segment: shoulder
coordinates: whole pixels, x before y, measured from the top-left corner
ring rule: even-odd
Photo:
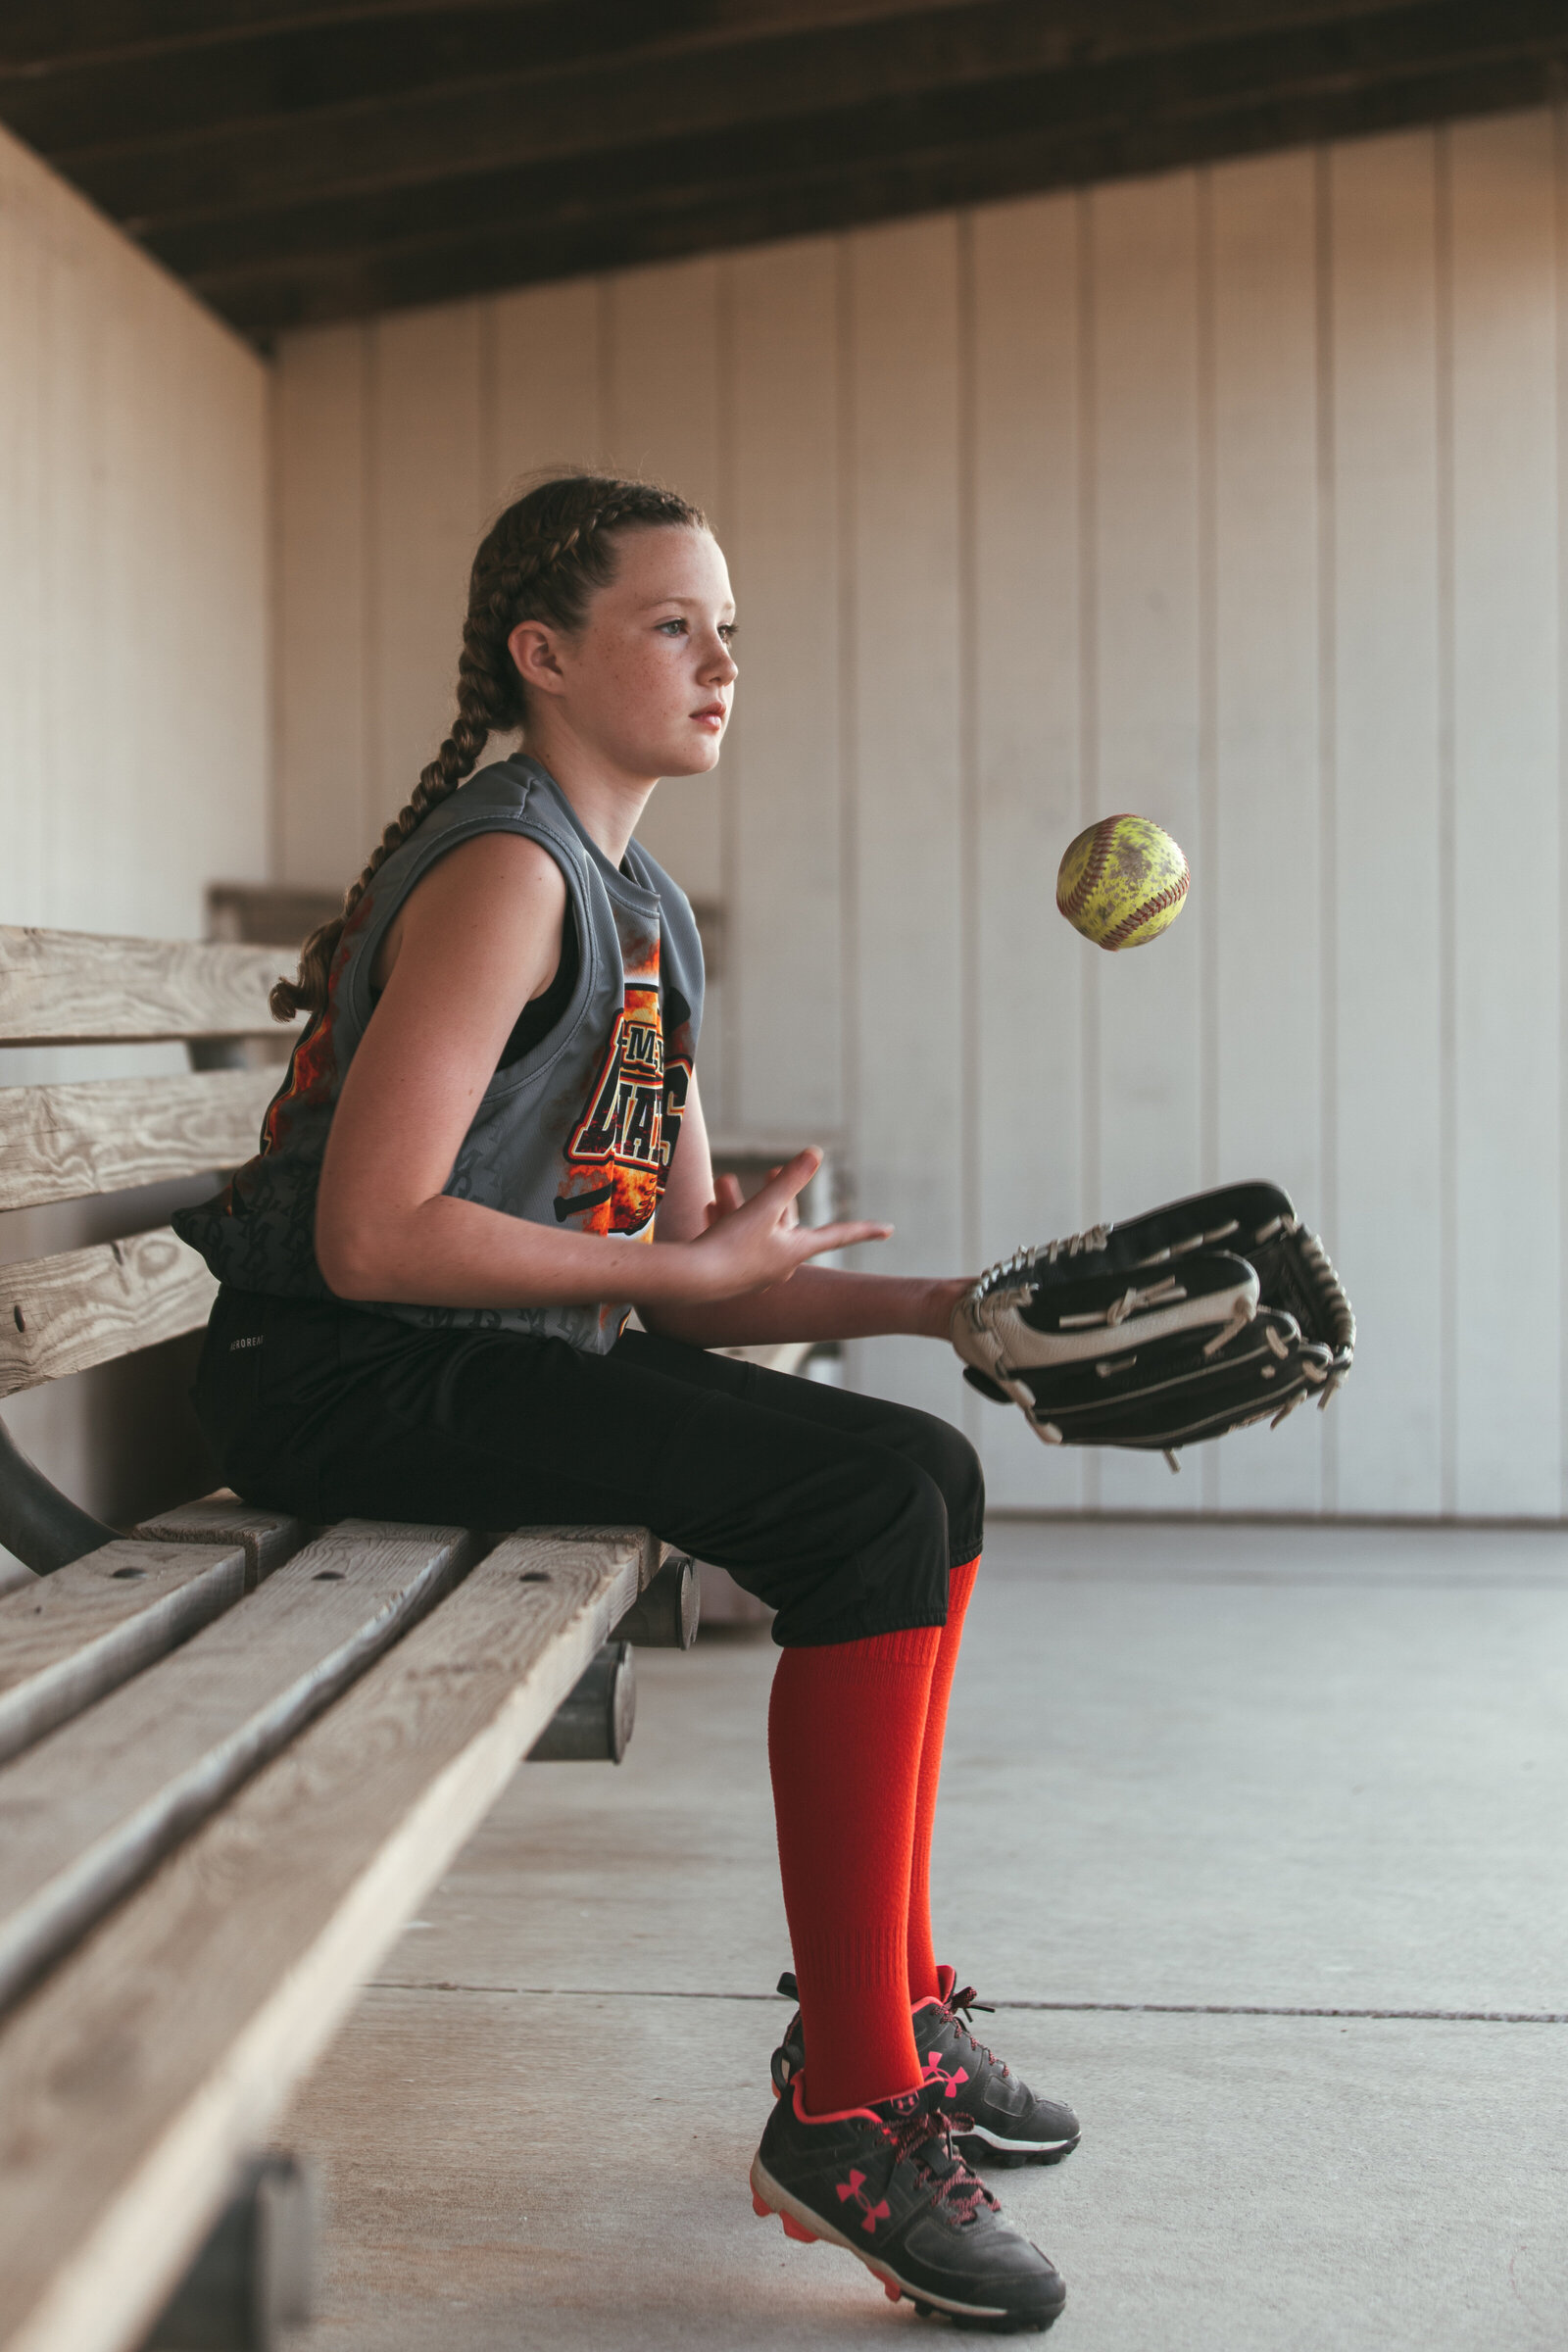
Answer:
[[[374,986],[383,990],[399,964],[427,978],[436,971],[449,979],[462,972],[471,984],[493,969],[507,985],[519,973],[532,983],[556,968],[568,888],[561,864],[539,842],[514,832],[487,830],[455,843],[414,886],[388,928],[375,961]]]
[[[411,895],[405,911],[412,920],[420,907],[427,913],[449,913],[456,907],[501,914],[512,912],[536,919],[552,910],[558,917],[565,905],[567,883],[560,861],[540,841],[512,830],[486,830],[455,843],[427,871]]]

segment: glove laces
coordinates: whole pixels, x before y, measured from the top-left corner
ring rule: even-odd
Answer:
[[[1017,1248],[1008,1257],[998,1261],[981,1275],[972,1295],[977,1298],[990,1296],[1002,1290],[1027,1285],[1038,1262],[1055,1264],[1058,1260],[1102,1250],[1107,1245],[1110,1229],[1108,1224],[1097,1224],[1079,1233],[1054,1240],[1043,1245]]]

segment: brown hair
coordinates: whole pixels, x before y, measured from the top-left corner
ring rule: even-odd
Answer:
[[[672,492],[646,481],[574,473],[546,479],[508,506],[483,540],[473,561],[460,661],[456,720],[433,760],[423,769],[409,801],[388,825],[363,871],[345,892],[342,912],[305,940],[295,980],[278,979],[270,996],[270,1010],[279,1022],[325,1008],[327,977],[346,922],[383,862],[413,832],[429,809],[451,795],[474,768],[490,735],[523,727],[526,696],[507,642],[519,622],[538,618],[571,634],[581,625],[592,593],[608,584],[615,573],[614,534],[631,527],[707,527],[701,511]]]

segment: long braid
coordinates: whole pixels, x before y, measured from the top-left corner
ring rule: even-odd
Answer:
[[[325,1009],[329,975],[344,929],[386,858],[408,839],[425,815],[472,773],[491,735],[525,727],[525,693],[507,642],[520,621],[541,618],[571,634],[581,625],[592,593],[612,579],[615,560],[613,534],[628,527],[706,527],[701,512],[672,492],[647,482],[582,474],[547,478],[508,507],[484,539],[473,562],[459,668],[456,718],[434,759],[424,767],[408,802],[389,823],[361,874],[345,892],[342,911],[305,940],[295,980],[279,979],[270,994],[270,1010],[279,1022]]]

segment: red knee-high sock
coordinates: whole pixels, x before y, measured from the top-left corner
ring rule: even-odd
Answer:
[[[967,1608],[980,1563],[978,1557],[951,1571],[948,1613],[931,1678],[920,1761],[911,1857],[906,1944],[907,1996],[912,2005],[934,1996],[939,1991],[929,1909],[929,1866],[949,1701]]]
[[[908,2090],[922,2080],[909,2015],[906,1946],[911,1847],[929,1688],[942,1631],[934,1626],[830,1645],[784,1649],[774,1679],[769,1714],[769,1749],[782,1879],[808,2055],[804,2093],[808,2113],[826,2115]]]

